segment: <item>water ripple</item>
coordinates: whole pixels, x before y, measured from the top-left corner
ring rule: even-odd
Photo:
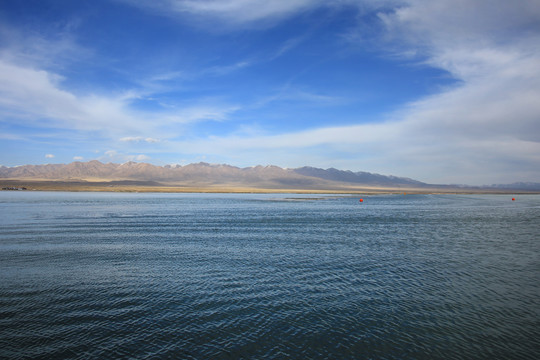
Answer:
[[[0,244],[0,358],[13,359],[53,358],[76,359],[108,358],[113,359],[272,359],[291,358],[314,359],[356,358],[399,359],[539,358],[540,340],[540,242],[540,198],[533,197],[512,203],[503,202],[501,197],[449,196],[373,196],[361,208],[353,198],[330,198],[314,201],[269,201],[252,196],[126,195],[111,199],[99,194],[58,195],[59,199],[37,194],[34,199],[13,199],[8,216],[1,222]]]

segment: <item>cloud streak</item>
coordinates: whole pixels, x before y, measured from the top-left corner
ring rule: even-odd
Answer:
[[[326,3],[320,0],[300,0],[278,1],[244,0],[166,0],[144,1],[124,0],[124,1],[140,7],[152,9],[166,15],[171,16],[191,17],[195,16],[201,18],[212,18],[234,27],[247,25],[268,26],[276,22],[293,15],[301,11],[307,11]]]
[[[120,141],[125,142],[133,142],[137,143],[142,142],[152,143],[156,143],[160,141],[159,139],[151,138],[146,138],[139,136],[135,137],[124,137],[120,139]]]
[[[70,129],[84,131],[99,131],[108,136],[116,137],[120,134],[133,133],[154,133],[167,136],[167,128],[179,124],[187,124],[202,121],[223,121],[232,113],[238,110],[238,106],[205,104],[188,106],[178,109],[148,112],[131,109],[132,102],[138,99],[137,93],[130,91],[115,96],[90,94],[82,96],[61,88],[62,76],[43,70],[38,70],[19,66],[0,60],[0,100],[1,112],[7,117],[18,123],[22,120],[42,127]]]

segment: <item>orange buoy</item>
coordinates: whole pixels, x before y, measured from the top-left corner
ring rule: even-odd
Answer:
[[[363,199],[359,199],[359,202],[363,202]]]
[[[515,201],[515,198],[512,198],[512,201]]]

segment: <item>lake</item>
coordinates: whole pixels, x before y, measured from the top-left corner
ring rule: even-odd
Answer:
[[[206,194],[88,193],[0,191],[0,358],[5,359],[442,359],[539,359],[540,355],[540,195],[390,195],[354,196],[333,196],[286,194]]]

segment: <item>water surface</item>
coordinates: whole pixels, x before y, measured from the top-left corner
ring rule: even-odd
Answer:
[[[354,359],[540,358],[540,196],[520,196],[513,202],[510,196],[466,195],[390,195],[365,197],[361,204],[356,197],[321,197],[296,195],[64,193],[54,192],[0,192],[0,359],[48,358],[215,359]]]

